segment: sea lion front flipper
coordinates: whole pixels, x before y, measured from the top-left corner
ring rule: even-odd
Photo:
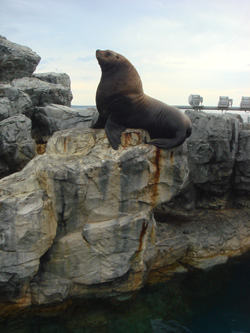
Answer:
[[[97,119],[93,125],[92,124],[91,128],[96,129],[105,128],[106,118],[103,118],[105,117],[99,114]]]
[[[121,135],[124,130],[125,132],[126,127],[117,123],[112,119],[112,114],[108,119],[105,126],[105,131],[109,141],[113,149],[117,150],[119,145],[121,142]]]

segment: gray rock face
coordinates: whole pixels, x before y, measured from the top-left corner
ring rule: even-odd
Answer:
[[[191,136],[188,140],[188,154],[190,174],[190,180],[199,190],[197,206],[215,208],[225,207],[232,188],[232,179],[234,171],[234,166],[238,149],[239,139],[239,134],[243,125],[236,116],[228,114],[218,115],[212,115],[207,113],[201,112],[188,111],[187,114],[190,118],[193,124],[193,131]]]
[[[77,114],[73,114],[72,110],[66,111],[63,106],[70,106],[73,97],[70,88],[70,80],[68,75],[64,73],[51,73],[39,74],[31,76],[40,60],[39,56],[29,48],[12,43],[4,38],[0,36],[0,125],[1,129],[0,140],[0,154],[1,158],[0,165],[0,178],[17,171],[21,170],[36,154],[35,143],[36,139],[38,152],[43,152],[44,146],[49,137],[57,130],[74,126],[79,121],[82,127],[86,127],[89,121],[88,116]],[[45,106],[50,110],[49,105],[53,103],[60,104],[61,108],[57,107],[57,111],[53,111],[55,121],[50,116],[51,112],[47,111],[47,115],[44,115],[42,110],[37,111],[34,116],[35,108]],[[29,140],[22,131],[30,131],[27,134]],[[24,115],[33,121],[25,119],[21,116]],[[12,131],[10,135],[8,133],[9,129]],[[85,119],[87,124],[82,124]],[[51,106],[53,110],[56,108]],[[33,140],[31,137],[32,132]]]
[[[35,70],[41,58],[34,52],[30,48],[13,43],[9,41],[4,37],[0,36],[0,82],[8,82],[14,79],[21,78],[26,76],[30,77]]]
[[[239,136],[239,147],[236,159],[236,162],[234,188],[236,193],[235,198],[236,203],[242,206],[250,207],[250,198],[249,194],[250,190],[250,129],[246,129],[241,132]]]
[[[70,77],[65,73],[58,73],[50,72],[48,73],[37,73],[33,74],[33,77],[46,82],[55,84],[59,84],[69,89],[70,89],[71,85]]]
[[[35,156],[36,152],[36,146],[34,141],[31,137],[31,120],[23,115],[10,117],[0,122],[0,156],[2,163],[0,166],[0,176],[3,176],[11,172],[14,172],[20,170]]]
[[[31,118],[33,114],[34,107],[29,95],[19,89],[14,87],[10,84],[6,84],[4,85],[0,85],[0,121],[14,115],[18,115],[22,114],[27,116],[27,117]]]
[[[156,243],[157,253],[148,278],[150,284],[169,280],[174,273],[182,273],[199,269],[200,270],[206,271],[217,265],[226,263],[228,259],[249,251],[250,243],[250,226],[249,211],[242,210],[220,210],[222,211],[206,210],[193,211],[188,215],[184,215],[180,212],[164,215],[164,212],[155,213],[156,224],[157,228],[156,235]]]
[[[148,273],[147,265],[152,261],[155,254],[154,243],[155,223],[152,212],[157,205],[171,198],[179,192],[187,180],[188,174],[186,151],[186,145],[169,151],[161,151],[152,146],[141,144],[146,134],[141,131],[129,131],[123,135],[123,146],[117,152],[111,148],[103,130],[79,129],[72,129],[54,133],[48,144],[46,154],[36,157],[20,172],[5,178],[0,182],[1,204],[1,214],[3,242],[1,250],[2,264],[0,271],[6,284],[2,286],[3,296],[9,280],[14,279],[20,296],[36,304],[48,304],[76,296],[91,295],[96,292],[104,295],[108,293],[116,295],[141,288]],[[19,303],[21,298],[8,296],[8,300]],[[27,251],[29,255],[21,255],[22,251]],[[3,264],[8,261],[8,265]]]
[[[41,106],[46,104],[51,103],[59,104],[69,106],[71,105],[71,101],[73,97],[70,89],[63,86],[59,84],[48,83],[40,80],[34,77],[30,78],[26,77],[25,78],[17,79],[11,83],[14,88],[17,88],[29,95],[31,99],[34,106]]]
[[[193,130],[192,135],[188,141],[189,156],[189,160],[191,172],[191,178],[194,183],[200,187],[216,193],[229,189],[231,185],[231,178],[234,164],[238,148],[239,122],[234,116],[228,115],[219,116],[204,113],[202,112],[189,112],[188,115],[192,120],[193,126]]]
[[[45,106],[36,108],[33,117],[33,136],[37,142],[47,142],[54,132],[59,131],[66,129],[73,128],[86,128],[90,127],[91,122],[94,111],[93,109],[87,109],[83,111],[78,111],[66,106],[59,105],[53,104]]]
[[[223,114],[214,115],[202,112],[192,111],[188,111],[187,114],[193,122],[193,131],[191,137],[187,140],[189,168],[190,172],[189,180],[185,189],[172,201],[165,204],[163,208],[167,211],[172,209],[177,210],[191,210],[196,208],[221,209],[236,206],[250,207],[250,201],[248,193],[248,185],[250,181],[248,164],[249,148],[249,124],[243,123],[239,115]]]
[[[24,308],[29,305],[48,305],[64,301],[73,297],[126,297],[147,283],[157,283],[170,278],[177,273],[184,273],[194,269],[208,270],[216,265],[224,263],[231,257],[250,251],[250,226],[249,211],[233,209],[212,212],[192,210],[189,214],[183,210],[175,211],[176,205],[168,212],[160,208],[165,202],[172,203],[190,185],[190,177],[187,154],[187,144],[169,151],[161,150],[143,143],[148,139],[148,133],[140,130],[128,130],[122,134],[122,144],[117,152],[110,147],[104,130],[80,129],[69,129],[54,133],[47,146],[46,154],[36,157],[21,171],[3,179],[0,183],[0,218],[1,254],[0,269],[1,295],[2,302],[12,302],[12,309]]]

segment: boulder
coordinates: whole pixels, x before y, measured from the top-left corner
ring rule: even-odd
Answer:
[[[41,109],[36,110],[35,108],[55,103],[62,106],[71,106],[72,94],[70,87],[70,79],[68,75],[64,73],[55,73],[35,74],[31,76],[40,60],[39,56],[29,48],[10,42],[5,38],[0,36],[0,125],[1,129],[0,138],[0,178],[12,173],[20,170],[36,155],[34,147],[34,142],[31,138],[31,123],[33,137],[37,142],[37,151],[42,154],[45,148],[46,142],[51,135],[57,130],[74,126],[83,127],[89,122],[88,116],[83,116],[80,111],[77,115],[65,109],[60,113],[59,108],[54,106],[49,107],[47,113]],[[28,120],[22,117],[21,114],[33,120],[32,123]],[[35,117],[33,114],[35,110],[37,111]],[[26,131],[29,138],[25,137]],[[64,119],[58,119],[61,115]],[[13,142],[16,136],[17,141]],[[51,118],[55,116],[54,120]]]
[[[9,41],[4,37],[0,36],[0,82],[9,82],[15,79],[31,76],[35,70],[41,58],[34,52],[30,48],[13,43]]]
[[[198,194],[197,205],[206,208],[222,208],[226,206],[232,189],[232,179],[234,170],[234,166],[238,149],[239,135],[242,125],[237,116],[228,114],[214,115],[198,111],[185,111],[193,123],[193,129],[191,137],[187,140],[188,146],[188,157],[190,173],[190,182],[196,186]]]
[[[65,73],[58,73],[50,72],[48,73],[37,73],[33,74],[33,77],[46,82],[55,84],[59,84],[69,89],[70,89],[71,85],[70,77]]]
[[[90,127],[91,122],[94,109],[91,108],[83,110],[79,110],[71,108],[66,106],[54,104],[50,104],[43,107],[36,107],[32,120],[33,124],[33,136],[37,142],[47,142],[54,132],[59,131],[66,129],[73,128],[79,129],[80,128],[86,128]]]
[[[34,107],[31,100],[29,95],[19,89],[13,87],[9,84],[1,84],[0,87],[0,121],[14,115],[18,115],[22,114],[30,118],[32,117],[33,113]]]
[[[0,172],[0,178],[11,172],[15,172],[21,170],[36,154],[36,148],[35,141],[31,137],[31,120],[23,115],[13,116],[1,121],[0,124],[0,155],[1,159]]]
[[[71,105],[71,101],[73,97],[70,89],[65,87],[60,84],[49,83],[38,79],[34,77],[30,78],[26,77],[25,78],[17,79],[12,81],[11,84],[13,87],[18,89],[28,94],[29,95],[34,106],[40,106],[51,103],[69,106]]]

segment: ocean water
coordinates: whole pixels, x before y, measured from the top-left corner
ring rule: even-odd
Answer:
[[[237,114],[241,116],[243,120],[243,122],[247,122],[250,123],[250,112],[240,111],[231,111],[227,113],[233,114]],[[96,106],[95,105],[83,106],[77,105],[79,106],[73,105],[72,108],[78,110],[84,110],[88,108],[96,108]],[[203,110],[203,112],[207,112],[213,114],[222,114],[222,111],[216,110]],[[180,110],[183,112],[185,112],[185,110],[183,109]]]
[[[183,333],[187,332],[198,333],[250,333],[250,255],[240,260],[235,260],[229,264],[223,265],[206,273],[197,271],[184,277],[175,279],[170,282],[150,287],[143,288],[133,299],[122,302],[111,302],[102,300],[76,301],[69,307],[61,313],[51,313],[49,317],[35,313],[28,313],[3,321],[0,325],[0,332],[31,333],[78,333],[83,332],[92,333],[149,333],[153,332],[158,333],[166,332]]]

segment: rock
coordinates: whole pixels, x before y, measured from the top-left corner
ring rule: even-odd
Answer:
[[[42,81],[34,77],[30,78],[26,77],[25,78],[13,80],[11,83],[12,86],[28,94],[30,97],[34,106],[41,106],[46,104],[51,103],[69,106],[71,105],[71,101],[73,97],[70,89],[63,86],[59,84],[55,84]]]
[[[2,97],[4,98],[0,98],[0,121],[9,117],[13,116],[14,113],[11,107],[10,100],[6,97]]]
[[[193,211],[189,215],[178,212],[175,214],[165,214],[165,212],[156,212],[155,215],[157,229],[155,245],[157,249],[157,254],[148,277],[148,283],[159,283],[170,279],[173,274],[199,270],[207,271],[217,265],[226,263],[228,259],[248,252],[250,247],[250,227],[249,210],[241,210],[232,209],[220,211],[207,210]]]
[[[249,211],[245,209],[233,209],[214,211],[193,209],[187,213],[180,204],[178,212],[175,205],[167,211],[161,208],[166,203],[173,203],[181,193],[191,191],[190,178],[187,155],[187,144],[171,150],[161,150],[143,143],[149,138],[147,132],[140,130],[128,130],[122,134],[122,145],[117,152],[111,148],[104,130],[82,129],[68,129],[63,131],[55,132],[47,145],[46,153],[33,159],[23,170],[0,181],[0,231],[2,239],[1,248],[3,261],[0,270],[2,313],[6,312],[6,302],[13,302],[8,312],[32,305],[49,305],[76,297],[112,297],[123,299],[130,296],[145,285],[164,281],[176,275],[195,270],[207,270],[219,264],[225,263],[230,258],[249,251],[250,247],[250,228]],[[239,147],[244,147],[243,141],[239,140]]]
[[[90,126],[92,119],[93,109],[89,109],[77,111],[77,110],[66,106],[51,104],[44,107],[37,107],[35,110],[34,115],[32,119],[33,123],[33,136],[37,142],[47,142],[54,132],[70,128],[86,128]]]
[[[0,178],[17,171],[21,170],[36,154],[34,148],[34,142],[31,138],[31,122],[24,118],[18,116],[24,115],[32,120],[32,133],[33,137],[37,142],[37,152],[44,153],[46,142],[51,135],[57,130],[75,126],[80,127],[85,127],[90,120],[88,116],[78,112],[77,115],[63,109],[64,105],[71,106],[72,94],[70,88],[70,79],[68,75],[64,73],[56,73],[34,74],[32,78],[31,76],[41,58],[30,49],[11,42],[0,36],[0,83],[0,125],[2,133],[0,133],[0,154],[1,158],[0,167]],[[37,107],[41,107],[46,105],[46,112],[39,108],[35,116],[33,114]],[[61,105],[61,113],[58,106],[48,106],[53,103]],[[25,138],[25,134],[21,134],[21,131],[27,131],[29,138]],[[7,131],[11,130],[11,139]],[[18,142],[13,142],[16,135]],[[58,119],[61,115],[64,119]],[[56,117],[53,121],[52,116]]]
[[[25,115],[30,118],[32,117],[34,107],[29,96],[29,95],[18,89],[13,87],[9,84],[4,84],[6,85],[1,84],[3,85],[0,85],[0,121],[7,118],[12,116],[21,114]]]
[[[190,174],[190,181],[199,188],[199,193],[197,202],[197,206],[205,207],[224,208],[227,204],[228,198],[232,189],[232,181],[234,165],[238,148],[238,139],[242,124],[236,116],[228,114],[218,115],[213,115],[198,111],[188,111],[187,114],[190,118],[193,124],[193,131],[191,136],[188,140],[188,155]]]
[[[35,70],[41,58],[34,52],[30,48],[13,43],[9,41],[4,37],[0,36],[0,82],[9,82],[15,79],[21,78],[26,76],[30,77]]]
[[[180,191],[188,176],[186,145],[167,152],[142,143],[146,133],[139,130],[131,130],[124,134],[122,141],[125,145],[115,152],[110,146],[104,130],[80,129],[71,129],[55,133],[48,143],[46,153],[32,160],[21,172],[3,179],[0,183],[1,203],[6,209],[2,211],[3,230],[8,229],[9,239],[15,242],[2,248],[2,258],[7,258],[9,249],[15,251],[16,245],[21,243],[24,251],[28,243],[21,240],[26,234],[30,244],[27,253],[33,252],[34,247],[39,247],[34,227],[42,227],[43,247],[36,250],[32,258],[23,256],[18,262],[11,260],[7,266],[1,266],[0,273],[11,279],[15,275],[15,285],[19,286],[20,294],[34,304],[49,304],[76,296],[101,295],[119,295],[125,292],[130,293],[143,287],[148,271],[147,266],[151,263],[155,254],[153,247],[154,242],[155,222],[152,212],[157,205],[169,199]],[[26,220],[22,220],[22,232],[15,232],[15,221],[24,215]],[[25,306],[18,296],[11,298],[14,307]],[[4,297],[8,283],[2,286],[3,302],[10,299]],[[30,195],[34,201],[25,198]],[[39,263],[37,251],[41,254]],[[57,226],[56,234],[54,229],[55,222]],[[20,273],[21,265],[24,271]],[[53,232],[48,228],[50,224]],[[30,269],[25,268],[30,264]]]
[[[10,172],[15,172],[21,170],[36,154],[36,148],[35,141],[31,137],[31,120],[23,115],[10,117],[0,122],[0,156],[2,162],[0,166],[0,177],[4,176]]]
[[[234,199],[236,204],[250,208],[250,201],[249,197],[250,187],[250,128],[242,131],[239,136],[239,146],[236,158],[235,176],[234,181],[235,198]]]
[[[58,73],[50,72],[48,73],[37,73],[33,74],[33,77],[43,81],[55,84],[59,84],[69,89],[70,89],[71,85],[70,77],[65,73]]]
[[[55,236],[57,224],[53,215],[50,215],[51,200],[46,195],[46,191],[42,190],[36,177],[34,164],[30,164],[25,171],[29,174],[28,178],[24,179],[22,173],[16,173],[4,179],[2,185],[0,203],[0,219],[1,223],[0,228],[0,267],[0,286],[1,302],[0,306],[1,312],[9,311],[12,312],[11,302],[21,302],[16,306],[25,307],[31,304],[29,288],[29,284],[33,276],[37,273],[40,263],[40,259],[43,255],[50,247]],[[2,302],[7,302],[7,306],[2,305]],[[15,192],[15,196],[10,195]]]

